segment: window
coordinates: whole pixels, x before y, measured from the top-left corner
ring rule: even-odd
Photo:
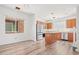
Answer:
[[[22,20],[16,20],[18,21],[6,19],[5,22],[5,32],[8,33],[18,33],[16,32],[20,33],[18,32],[24,32],[24,21]]]

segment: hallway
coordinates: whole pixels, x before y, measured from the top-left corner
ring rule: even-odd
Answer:
[[[26,41],[22,42],[16,43],[8,45],[0,46],[0,55],[75,55],[79,54],[78,52],[73,52],[72,50],[71,43],[64,41],[58,41],[50,45],[45,46],[43,41],[41,40],[37,42],[36,43],[32,41],[28,41],[24,42]],[[28,44],[29,43],[31,44]]]

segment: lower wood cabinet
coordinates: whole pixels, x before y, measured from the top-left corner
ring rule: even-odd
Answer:
[[[54,33],[54,37],[56,38],[53,39],[57,40],[61,40],[62,33],[58,32],[60,33]]]
[[[51,44],[57,41],[57,40],[61,40],[62,38],[62,33],[58,32],[59,33],[45,33],[45,41],[46,45],[49,44]],[[74,38],[74,34],[76,37],[76,32],[75,35],[72,31],[71,33],[67,33],[67,36],[68,42],[73,42]],[[75,37],[75,39],[76,39],[76,38]]]
[[[73,42],[73,38],[74,36],[73,35],[75,34],[71,33],[68,33],[68,40],[69,42]]]
[[[45,33],[45,43],[47,44],[51,44],[55,42],[56,42],[56,41],[61,39],[61,33]]]
[[[53,34],[51,33],[45,33],[45,40],[46,46],[48,44],[52,44],[54,41]]]

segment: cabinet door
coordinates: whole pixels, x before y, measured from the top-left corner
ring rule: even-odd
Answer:
[[[45,36],[45,43],[48,44],[52,44],[53,42],[53,38],[51,33],[46,33]]]
[[[53,24],[51,23],[46,23],[47,27],[47,29],[52,29]]]
[[[73,33],[68,33],[68,40],[69,42],[73,42]]]
[[[55,37],[54,39],[56,40],[60,40],[61,38],[61,33],[54,33]]]
[[[76,19],[71,19],[67,20],[67,28],[71,28],[76,27]]]
[[[51,44],[55,42],[56,42],[55,35],[54,33],[46,33],[45,36],[45,43],[47,44]]]

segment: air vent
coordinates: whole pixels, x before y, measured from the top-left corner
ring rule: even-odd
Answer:
[[[22,9],[20,7],[16,7],[17,11],[18,10]]]

